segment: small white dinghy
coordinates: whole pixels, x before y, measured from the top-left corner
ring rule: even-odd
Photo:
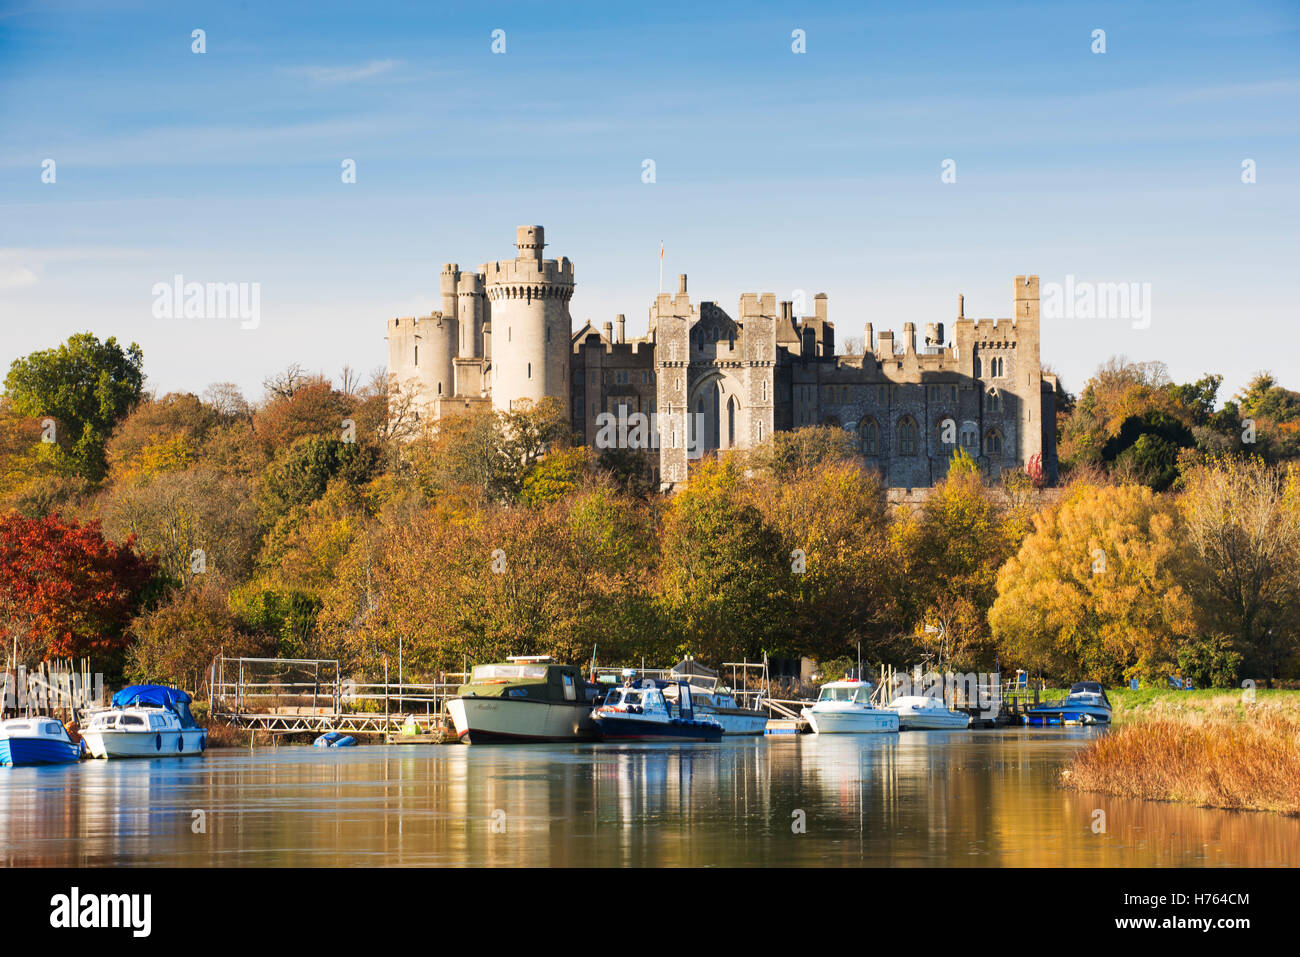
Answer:
[[[941,698],[925,695],[909,695],[896,698],[886,706],[898,714],[901,730],[956,730],[968,728],[971,720],[970,715],[947,709]]]

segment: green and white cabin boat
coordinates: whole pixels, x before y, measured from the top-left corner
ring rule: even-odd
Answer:
[[[459,687],[447,704],[459,740],[468,744],[500,742],[559,742],[595,740],[598,734],[591,718],[594,697],[578,667],[555,663],[549,656],[512,656],[503,663],[479,665],[473,668],[468,683]]]

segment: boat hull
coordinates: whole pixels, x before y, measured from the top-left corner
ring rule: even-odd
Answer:
[[[948,712],[927,712],[923,709],[915,712],[899,711],[900,730],[962,730],[968,728],[971,720],[968,715]]]
[[[888,733],[900,731],[899,715],[878,709],[868,711],[858,710],[820,710],[805,708],[802,713],[809,723],[815,734],[841,734]]]
[[[1100,725],[1109,724],[1111,720],[1111,713],[1103,708],[1084,706],[1065,706],[1067,707],[1033,709],[1024,715],[1023,720],[1026,725],[1036,726],[1057,725]]]
[[[87,731],[82,734],[91,755],[97,758],[145,758],[195,756],[203,753],[206,749],[207,729],[195,728],[191,729],[156,731]]]
[[[70,742],[49,738],[8,738],[0,738],[0,766],[31,766],[76,763],[81,755],[80,747]]]
[[[467,744],[523,742],[557,742],[595,740],[598,734],[591,718],[591,704],[587,702],[552,702],[521,699],[478,697],[451,698],[447,705],[459,740]]]
[[[768,718],[766,714],[745,709],[707,709],[701,708],[696,711],[697,715],[717,722],[722,726],[723,734],[728,736],[749,735],[763,735],[767,729]]]
[[[607,716],[596,716],[594,723],[600,738],[605,741],[720,741],[723,735],[723,729],[721,725],[712,721],[691,721],[675,718],[666,722],[643,718],[633,715],[614,714]]]

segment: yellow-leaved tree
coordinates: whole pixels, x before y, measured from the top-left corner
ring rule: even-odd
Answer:
[[[1175,503],[1143,486],[1100,487],[1081,483],[1070,490],[1060,503],[1034,516],[1034,529],[997,576],[997,597],[988,615],[1004,660],[1063,679],[1115,682],[1134,676],[1153,678],[1172,672],[1179,646],[1196,635],[1193,603],[1182,583],[1187,579],[1185,532]]]

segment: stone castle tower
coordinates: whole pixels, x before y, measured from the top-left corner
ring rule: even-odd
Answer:
[[[814,296],[812,316],[795,316],[795,304],[768,293],[742,294],[736,319],[710,300],[692,304],[683,274],[675,294],[660,293],[650,306],[647,336],[628,340],[622,314],[599,330],[589,322],[573,333],[569,305],[574,289],[574,266],[567,258],[545,259],[542,226],[517,228],[516,259],[486,263],[474,274],[446,264],[441,275],[442,309],[423,318],[396,318],[388,323],[389,371],[400,387],[414,391],[421,416],[440,417],[480,409],[510,410],[520,400],[560,399],[576,435],[599,451],[626,447],[640,456],[647,475],[666,491],[686,483],[691,461],[714,450],[755,447],[775,432],[819,425],[846,429],[863,458],[893,488],[925,487],[941,479],[956,448],[968,452],[988,474],[1023,468],[1037,456],[1048,481],[1056,480],[1055,377],[1041,372],[1038,276],[1015,277],[1010,319],[968,319],[960,296],[951,340],[945,340],[944,323],[928,323],[919,348],[915,322],[904,322],[902,338],[865,322],[862,353],[838,353],[825,293]],[[649,421],[649,439],[628,425]]]
[[[568,410],[570,336],[573,323],[568,309],[574,286],[573,264],[566,258],[543,259],[544,229],[540,226],[518,226],[515,259],[485,263],[477,272],[462,272],[457,263],[444,264],[440,276],[441,309],[423,318],[400,318],[389,321],[389,372],[400,385],[414,389],[420,414],[434,419],[488,405],[499,411],[509,411],[517,401],[555,397]]]

